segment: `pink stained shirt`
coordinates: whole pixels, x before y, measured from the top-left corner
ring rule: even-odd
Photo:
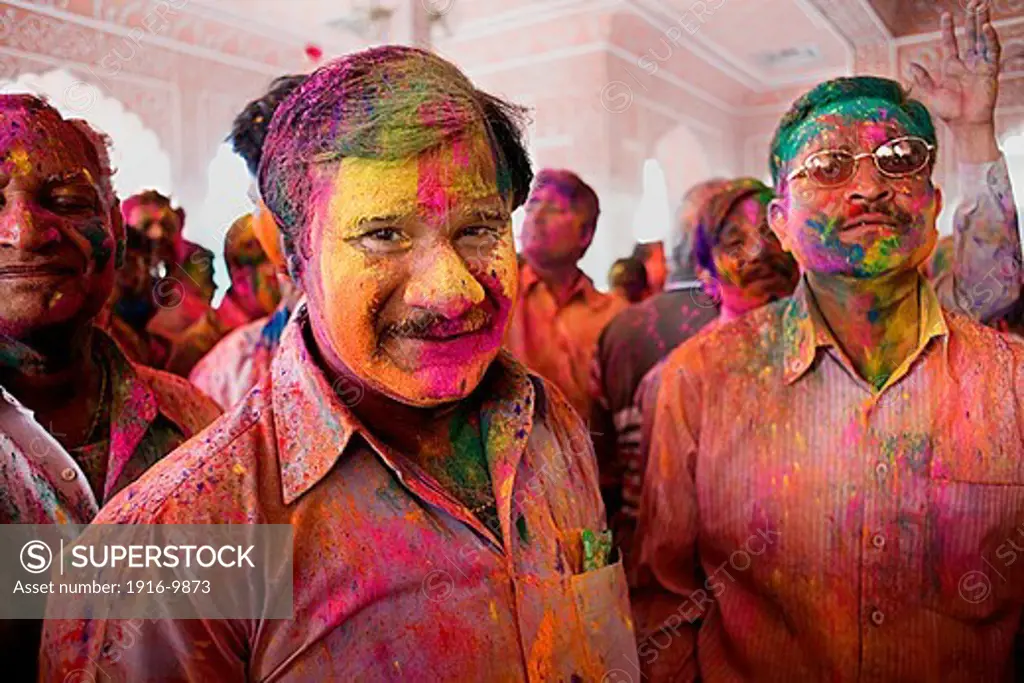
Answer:
[[[97,523],[290,523],[294,529],[294,619],[286,620],[113,622],[48,621],[43,636],[42,681],[59,681],[79,669],[99,680],[215,681],[440,680],[479,681],[599,681],[610,672],[638,672],[624,572],[619,561],[588,569],[581,562],[582,533],[606,530],[593,452],[582,425],[560,393],[503,353],[484,378],[481,420],[501,529],[488,529],[403,453],[394,452],[361,425],[342,400],[358,401],[359,387],[333,388],[310,355],[308,322],[301,308],[287,327],[269,375],[217,423],[109,503]]]

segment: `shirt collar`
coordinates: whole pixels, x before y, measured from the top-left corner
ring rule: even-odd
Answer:
[[[580,271],[580,275],[576,280],[571,289],[567,292],[563,301],[555,300],[560,309],[577,297],[582,297],[587,305],[595,305],[600,302],[601,296],[594,286],[592,279]],[[520,283],[520,297],[524,298],[531,289],[537,285],[546,287],[540,277],[528,264],[523,264]]]
[[[281,345],[272,362],[272,400],[278,457],[284,504],[290,504],[307,492],[327,475],[341,456],[355,433],[364,429],[345,401],[358,401],[365,389],[354,381],[348,386],[329,383],[307,346],[305,331],[308,327],[308,315],[304,304],[300,304],[282,335]],[[503,350],[487,372],[489,396],[483,402],[481,413],[482,434],[500,506],[504,503],[503,519],[507,519],[514,474],[532,428],[534,407],[537,401],[534,384],[523,366]],[[401,479],[402,471],[376,444],[378,440],[364,433],[364,439]]]
[[[786,305],[782,317],[784,357],[784,379],[787,384],[793,383],[805,373],[814,361],[818,347],[830,347],[839,348],[815,301],[804,276]],[[948,341],[948,328],[937,297],[930,284],[923,278],[919,278],[919,313],[921,322],[917,349],[886,382],[887,387],[905,374],[911,362],[921,353],[932,338],[941,336]]]
[[[135,371],[131,363],[106,333],[94,327],[93,343],[100,359],[104,363],[111,389],[111,423],[109,457],[104,488],[104,499],[108,496],[158,414],[159,410],[157,399],[151,388]]]

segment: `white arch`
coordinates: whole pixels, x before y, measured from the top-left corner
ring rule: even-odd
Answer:
[[[247,195],[251,179],[244,161],[233,150],[229,143],[223,143],[219,147],[207,170],[208,183],[206,197],[195,219],[189,216],[187,221],[189,239],[211,250],[215,255],[215,265],[214,276],[217,288],[214,302],[218,304],[230,285],[230,280],[223,257],[224,239],[229,228],[236,218],[252,211],[253,207]]]
[[[111,138],[111,162],[115,170],[112,181],[116,192],[122,199],[143,189],[156,189],[168,195],[172,192],[171,161],[155,133],[144,125],[137,115],[126,110],[121,102],[105,95],[97,88],[86,84],[64,69],[58,69],[42,74],[25,73],[14,80],[0,82],[0,93],[29,93],[45,97],[65,118],[81,118]]]
[[[633,220],[632,229],[634,242],[651,242],[668,240],[671,229],[671,205],[664,171],[660,162],[654,158],[648,158],[643,165],[643,193]]]

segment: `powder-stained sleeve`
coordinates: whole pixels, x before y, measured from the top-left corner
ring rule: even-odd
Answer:
[[[960,164],[959,171],[962,199],[955,209],[952,263],[948,271],[940,275],[933,284],[942,306],[980,321],[985,322],[1004,314],[1017,302],[1021,292],[1022,260],[1017,211],[1005,158],[985,164]]]
[[[708,597],[700,588],[696,546],[699,525],[697,494],[694,476],[698,442],[695,427],[699,418],[699,398],[687,376],[687,347],[693,345],[685,345],[670,356],[662,371],[661,383],[651,436],[650,452],[645,474],[636,537],[634,543],[635,565],[630,572],[632,601],[642,670],[650,681],[694,681],[697,677],[696,638],[703,607]]]

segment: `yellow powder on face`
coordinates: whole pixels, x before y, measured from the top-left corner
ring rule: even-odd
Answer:
[[[31,162],[28,154],[25,148],[17,147],[12,149],[8,156],[8,160],[13,164],[15,171],[19,174],[24,175],[31,172]]]
[[[380,217],[419,215],[429,222],[442,222],[451,209],[466,202],[498,198],[494,167],[489,146],[482,134],[466,139],[462,139],[420,157],[398,161],[355,158],[345,158],[338,164],[333,180],[333,190],[328,213],[335,227],[342,230],[345,237],[352,236],[360,222]],[[431,200],[442,192],[446,200],[442,206]]]

